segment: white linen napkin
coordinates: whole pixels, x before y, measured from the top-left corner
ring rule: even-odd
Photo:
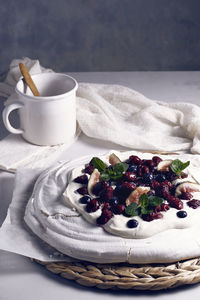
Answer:
[[[190,150],[193,153],[200,153],[200,107],[196,105],[187,103],[174,103],[170,104],[163,102],[150,100],[141,94],[124,86],[81,83],[83,84],[79,84],[77,104],[77,118],[82,131],[87,135],[91,137],[113,142],[131,148],[141,150],[181,151],[186,151]]]
[[[33,258],[43,261],[76,261],[76,259],[69,258],[69,257],[60,253],[56,250],[33,234],[24,221],[24,213],[28,200],[31,196],[34,184],[39,175],[42,171],[41,167],[33,170],[24,167],[18,169],[16,173],[15,182],[15,186],[13,194],[12,201],[7,212],[7,216],[3,224],[0,228],[0,249]]]
[[[178,151],[190,151],[193,153],[200,153],[200,107],[196,105],[188,103],[168,103],[157,101],[152,101],[136,91],[123,86],[85,83],[79,83],[79,87],[77,93],[77,118],[80,128],[87,136],[98,139],[115,143],[129,148],[141,150]],[[22,59],[16,59],[11,62],[9,73],[4,84],[0,85],[0,91],[2,95],[9,95],[13,90],[13,85],[15,85],[20,75],[17,63],[22,62],[30,69],[30,74],[47,71],[40,64],[38,60],[33,61],[28,58]],[[9,97],[5,104],[12,102],[12,97]],[[1,158],[1,147],[0,150],[0,165],[4,164]]]
[[[39,167],[42,168],[49,167],[52,163],[56,161],[64,150],[70,146],[72,142],[74,142],[77,137],[80,132],[78,128],[77,136],[72,140],[67,143],[61,145],[51,146],[44,146],[42,147],[35,145],[27,143],[21,136],[11,134],[1,141],[0,142],[0,169],[8,172],[15,173],[17,168],[22,166],[27,168],[32,169]]]

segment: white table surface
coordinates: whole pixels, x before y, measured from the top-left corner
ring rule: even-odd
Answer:
[[[199,299],[200,291],[200,285],[188,286],[172,290],[156,292],[134,291],[102,291],[98,289],[82,287],[74,282],[64,279],[47,271],[44,267],[32,262],[27,258],[16,254],[3,251],[0,251],[0,300],[12,300],[17,299],[24,300],[49,299],[47,300],[60,299],[85,299],[89,300],[108,299],[139,299],[141,300],[154,298],[161,299],[169,299],[183,300],[191,298],[194,300]],[[119,84],[127,86],[140,92],[152,99],[166,101],[170,102],[179,101],[189,102],[199,104],[200,102],[200,72],[105,72],[97,73],[69,73],[80,82],[91,82],[111,84]],[[78,156],[98,152],[104,152],[114,147],[117,149],[123,149],[120,146],[116,147],[111,144],[105,143],[91,139],[83,135],[81,135],[78,141],[69,148],[63,153],[61,158],[68,159]],[[7,209],[12,197],[12,193],[14,185],[14,175],[4,172],[0,172],[0,199],[1,203],[0,216],[0,225],[6,216]],[[0,121],[0,140],[8,134]],[[1,100],[0,107],[0,112],[4,108]]]

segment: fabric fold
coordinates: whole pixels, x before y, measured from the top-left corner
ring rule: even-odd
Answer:
[[[124,146],[131,149],[144,150],[173,151],[191,151],[191,153],[200,153],[200,107],[194,104],[186,103],[168,103],[160,101],[154,101],[149,99],[140,93],[125,86],[104,84],[79,83],[79,87],[77,93],[77,120],[81,129],[85,135],[95,139],[112,142],[116,144]],[[46,69],[41,66],[38,60],[32,60],[29,58],[17,59],[11,61],[10,70],[3,85],[0,85],[0,94],[8,95],[12,94],[5,103],[5,105],[13,101],[13,88],[20,76],[18,65],[19,62],[23,62],[28,68],[31,74],[43,72],[52,72],[52,70]]]

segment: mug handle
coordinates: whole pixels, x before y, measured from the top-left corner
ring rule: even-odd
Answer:
[[[9,114],[14,110],[19,109],[24,106],[22,103],[13,103],[5,107],[2,113],[3,121],[5,126],[8,131],[14,134],[22,134],[24,131],[21,129],[17,129],[13,127],[10,123],[9,118]]]

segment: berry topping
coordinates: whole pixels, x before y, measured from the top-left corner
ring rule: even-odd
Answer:
[[[193,197],[193,195],[189,192],[182,192],[180,196],[179,197],[180,199],[187,200],[191,200]]]
[[[97,211],[99,208],[99,203],[97,199],[93,199],[87,204],[86,209],[86,211],[89,213]]]
[[[181,172],[181,178],[183,179],[188,177],[188,174],[187,174],[183,172]]]
[[[167,199],[171,207],[173,207],[179,210],[183,208],[183,203],[178,197],[172,196],[168,199]]]
[[[114,214],[122,214],[125,210],[125,206],[122,204],[117,204],[112,206],[112,210]]]
[[[87,195],[84,196],[79,199],[80,204],[81,203],[82,204],[86,204],[90,202],[91,200],[91,198]]]
[[[178,175],[174,174],[176,173],[171,172],[167,172],[165,173],[167,178],[170,182],[174,181],[179,178]]]
[[[79,194],[84,195],[88,194],[88,192],[87,187],[80,187],[80,188],[76,190]]]
[[[154,180],[153,180],[151,185],[152,189],[156,189],[155,190],[159,188],[160,187],[160,183],[158,181]]]
[[[160,207],[161,211],[166,211],[170,209],[169,205],[164,203],[162,203]]]
[[[127,222],[127,227],[130,228],[136,228],[138,225],[139,224],[137,220],[136,219],[132,219]]]
[[[137,172],[138,166],[136,165],[130,165],[127,171],[128,172],[138,173]]]
[[[110,209],[110,203],[109,202],[105,202],[103,206],[103,209]]]
[[[88,183],[88,179],[87,175],[83,175],[76,177],[74,180],[74,182],[82,184],[87,184]]]
[[[84,170],[84,172],[90,175],[93,173],[94,169],[95,168],[91,165],[87,166]]]
[[[198,208],[200,205],[200,200],[193,199],[193,200],[188,201],[187,204],[188,206],[194,209]]]
[[[160,157],[156,156],[155,155],[152,159],[152,160],[154,164],[154,166],[157,166],[162,160]]]
[[[139,166],[138,171],[138,176],[144,176],[142,175],[146,174],[150,173],[149,167],[145,165],[141,165],[143,166]]]
[[[141,165],[142,161],[138,156],[133,155],[129,157],[129,160],[130,164],[135,165]]]
[[[128,182],[126,181],[122,183],[122,189],[131,191],[135,190],[136,186],[136,184],[132,182]]]
[[[108,186],[99,193],[99,196],[102,201],[107,201],[112,198],[113,194],[113,188],[110,186]]]
[[[187,212],[185,211],[181,211],[183,210],[177,212],[177,217],[182,218],[188,217],[187,216]]]
[[[143,179],[144,183],[151,184],[154,178],[153,174],[151,173],[147,173],[149,174],[145,174],[143,177]]]
[[[160,182],[160,183],[165,181],[166,179],[165,175],[163,174],[158,174],[155,179],[156,181]]]
[[[134,182],[133,181],[135,182],[136,181],[136,177],[137,177],[135,173],[131,172],[125,172],[124,177],[126,181]]]
[[[153,169],[154,165],[154,162],[151,160],[142,160],[142,164],[148,166],[148,167],[152,167]]]
[[[106,181],[100,181],[96,183],[93,188],[92,191],[94,195],[98,196],[101,191],[106,188],[110,186],[109,185]]]
[[[111,206],[114,205],[118,204],[118,198],[114,196],[110,199],[109,198],[109,202]]]
[[[143,220],[148,221],[149,222],[154,220],[155,219],[160,219],[164,216],[160,213],[156,212],[152,212],[152,213],[145,215],[147,214],[143,215],[142,216]]]
[[[100,217],[98,217],[96,221],[97,225],[103,225],[105,224],[112,218],[113,214],[109,209],[103,209],[102,213]]]

